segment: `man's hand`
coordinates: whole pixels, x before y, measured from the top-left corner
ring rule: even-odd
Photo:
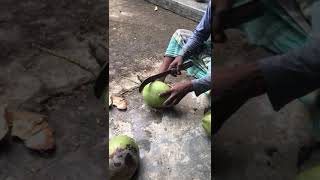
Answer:
[[[172,75],[176,77],[176,75],[181,75],[181,73],[179,67],[183,62],[183,57],[181,56],[177,56],[169,66],[168,69],[175,68],[177,68],[177,74]]]
[[[166,71],[171,68],[175,67],[179,67],[179,65],[181,65],[183,61],[183,60],[182,56],[180,56],[174,57],[176,58],[165,56],[167,57],[164,57],[163,63],[161,65],[159,69],[160,74],[161,73]],[[178,70],[178,74],[174,74],[173,76],[180,75],[181,73],[179,69]],[[160,81],[164,81],[166,77],[161,77],[163,78],[159,78]]]
[[[193,89],[192,82],[190,81],[186,81],[188,82],[183,82],[175,84],[170,90],[159,95],[162,97],[168,97],[166,101],[165,100],[164,105],[169,107],[178,104],[181,100],[181,99],[185,97],[185,95],[194,90]]]
[[[238,67],[230,68],[225,68],[220,70],[216,70],[214,79],[213,96],[214,97],[212,103],[215,113],[215,124],[213,132],[216,133],[220,128],[225,121],[234,113],[249,99],[260,95],[266,93],[266,84],[262,72],[257,63],[253,63],[249,64],[245,64]]]

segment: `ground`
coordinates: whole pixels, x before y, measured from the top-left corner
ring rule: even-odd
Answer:
[[[215,174],[216,179],[231,180],[235,179],[244,180],[254,180],[258,179],[263,180],[292,180],[299,171],[299,166],[303,169],[307,165],[298,166],[298,161],[303,160],[305,153],[300,153],[312,142],[310,130],[311,130],[309,114],[306,108],[300,101],[296,100],[290,103],[279,112],[275,112],[272,108],[267,96],[263,95],[249,101],[227,121],[218,133],[213,139],[213,147]],[[272,54],[260,48],[250,45],[246,40],[245,35],[235,30],[230,30],[228,33],[229,41],[225,44],[215,44],[215,70],[224,66],[234,66],[272,55]]]
[[[106,3],[102,0],[62,1],[58,0],[48,1],[35,0],[31,1],[4,0],[0,2],[0,45],[2,50],[0,54],[0,104],[8,104],[10,109],[21,111],[29,111],[49,115],[49,126],[55,131],[56,147],[55,153],[40,154],[27,150],[19,140],[9,138],[1,143],[0,162],[0,180],[74,179],[105,179],[107,171],[106,151],[107,133],[107,116],[102,104],[96,98],[93,93],[93,85],[95,77],[87,71],[58,57],[40,50],[39,47],[52,50],[55,54],[74,59],[97,74],[100,70],[97,60],[90,52],[88,43],[103,44],[107,43],[105,34],[106,20]]]
[[[110,77],[109,90],[109,94],[118,94],[122,92],[127,91],[123,96],[129,103],[127,111],[120,111],[114,108],[110,109],[109,118],[110,137],[121,134],[125,134],[134,138],[137,142],[140,148],[141,163],[137,179],[151,180],[156,179],[162,180],[171,179],[197,179],[206,180],[211,178],[211,141],[200,124],[206,105],[206,95],[198,98],[193,94],[189,94],[180,104],[173,109],[169,110],[156,110],[151,108],[144,104],[141,94],[138,91],[139,82],[137,75],[143,78],[158,72],[158,68],[162,60],[165,49],[173,33],[178,29],[185,29],[194,30],[196,23],[161,8],[155,11],[155,6],[142,0],[128,1],[130,0],[109,0],[110,8],[109,30],[110,69],[109,73]],[[192,78],[184,75],[182,77],[176,78],[169,77],[167,82],[177,82]]]

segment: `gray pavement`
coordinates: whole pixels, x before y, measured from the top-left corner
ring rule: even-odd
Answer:
[[[198,22],[202,17],[204,13],[206,10],[209,0],[208,0],[204,2],[198,2],[194,0],[145,0],[163,8],[173,12],[179,15]]]

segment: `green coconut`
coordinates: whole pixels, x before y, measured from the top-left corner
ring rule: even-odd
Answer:
[[[159,108],[163,107],[163,104],[167,98],[168,97],[160,97],[160,94],[170,90],[170,86],[160,81],[155,81],[146,85],[143,90],[142,93],[143,98],[146,104],[154,108]]]
[[[313,168],[312,168],[305,171],[304,171],[297,176],[296,180],[319,180],[320,178],[320,166],[318,166]]]
[[[135,141],[135,140],[125,135],[119,135],[121,136],[116,136],[109,140],[109,166],[110,180],[129,180],[134,174],[138,168],[139,164],[139,150],[138,146]]]
[[[208,135],[211,136],[211,112],[207,112],[203,118],[202,121],[202,125]]]

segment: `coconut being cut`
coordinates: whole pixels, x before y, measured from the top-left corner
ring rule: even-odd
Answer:
[[[121,136],[116,136],[109,140],[109,166],[110,180],[130,180],[137,170],[139,165],[139,150],[138,146],[135,141],[135,140],[125,135],[119,135]]]
[[[150,106],[154,108],[161,108],[165,106],[163,104],[167,98],[165,97],[160,97],[160,94],[170,90],[170,86],[163,82],[159,81],[155,81],[148,84],[143,88],[142,95],[145,103]]]

